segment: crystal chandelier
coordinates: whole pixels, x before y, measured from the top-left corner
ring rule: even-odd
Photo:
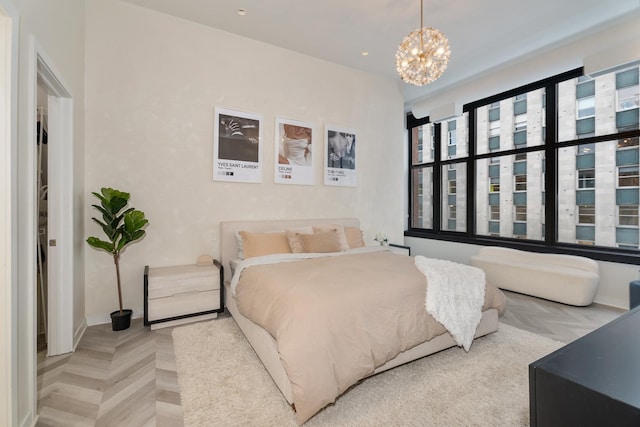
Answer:
[[[450,55],[450,49],[448,41],[444,34],[438,30],[433,28],[424,28],[422,23],[423,9],[422,0],[421,1],[420,24],[420,28],[412,32],[403,39],[396,53],[396,64],[397,70],[400,76],[405,82],[419,86],[431,83],[440,77],[447,67]]]

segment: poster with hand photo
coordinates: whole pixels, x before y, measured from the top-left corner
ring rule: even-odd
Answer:
[[[334,186],[351,186],[355,187],[357,185],[356,174],[356,133],[352,130],[330,126],[325,126],[325,161],[324,184]]]
[[[276,132],[275,139],[276,143],[275,156],[275,183],[286,184],[314,185],[315,169],[313,166],[312,151],[313,143],[313,125],[308,123],[280,118],[276,118]]]
[[[257,183],[262,182],[262,176],[261,123],[262,117],[257,114],[248,113],[216,107],[214,117],[214,144],[213,181],[223,181]]]

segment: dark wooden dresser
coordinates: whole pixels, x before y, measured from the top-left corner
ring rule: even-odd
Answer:
[[[640,306],[596,330],[529,365],[530,420],[533,427],[564,426],[640,426]]]

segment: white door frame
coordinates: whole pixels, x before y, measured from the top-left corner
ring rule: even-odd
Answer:
[[[0,223],[0,425],[14,425],[17,418],[17,401],[15,392],[17,388],[17,335],[17,263],[14,255],[17,251],[17,227],[12,226],[17,217],[16,212],[17,201],[16,196],[17,176],[16,172],[17,158],[17,114],[19,17],[10,0],[0,0],[0,175]]]
[[[33,142],[33,147],[29,151],[31,165],[36,163],[37,88],[39,83],[49,95],[48,100],[48,240],[55,240],[55,246],[48,246],[48,302],[47,341],[48,356],[71,352],[73,348],[74,329],[73,325],[74,303],[74,292],[73,223],[74,219],[73,198],[74,144],[73,135],[73,100],[71,94],[63,80],[33,36],[29,40],[30,55],[28,74],[28,132],[33,133],[26,139]],[[34,192],[29,199],[34,203],[30,225],[35,228],[29,235],[38,237],[37,198],[36,177],[34,173],[30,178],[34,181],[27,186]],[[33,327],[34,341],[37,337],[36,325],[37,307],[35,294],[30,308],[34,319]],[[34,251],[32,271],[36,272],[36,260]],[[33,290],[37,286],[34,281]]]

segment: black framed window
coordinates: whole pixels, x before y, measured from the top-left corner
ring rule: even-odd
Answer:
[[[637,263],[640,259],[640,229],[638,225],[638,206],[640,198],[639,66],[635,64],[590,77],[583,76],[581,68],[464,105],[463,116],[436,123],[408,115],[407,122],[412,155],[410,165],[410,225],[406,235],[487,245],[491,244],[585,255],[595,259]],[[432,142],[433,150],[430,156],[416,156],[420,133]]]

